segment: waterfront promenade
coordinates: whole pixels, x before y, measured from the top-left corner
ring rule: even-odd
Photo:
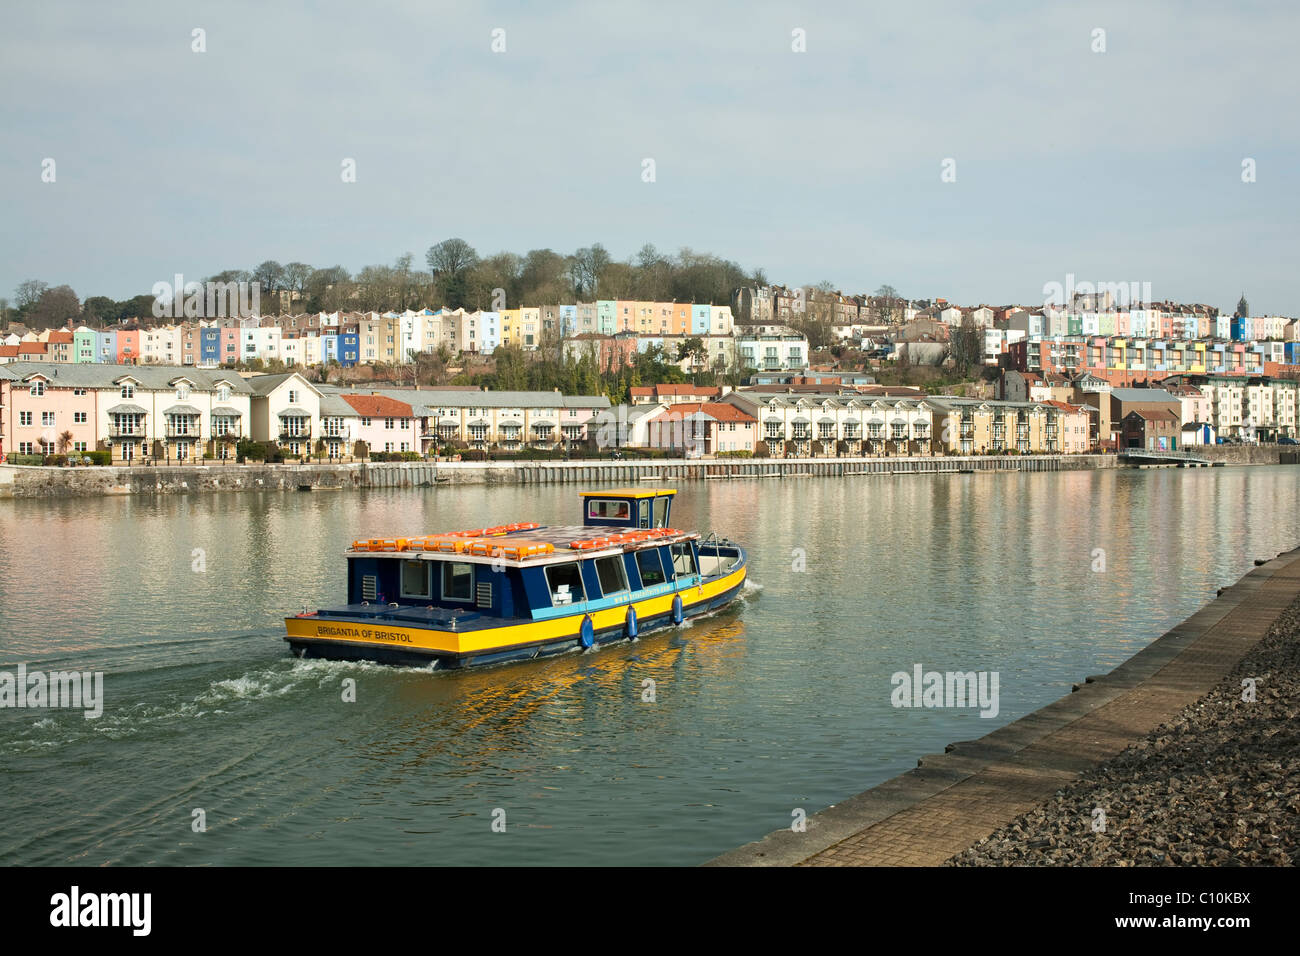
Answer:
[[[1107,675],[1081,680],[1073,693],[978,740],[950,744],[944,754],[922,757],[917,768],[808,818],[806,832],[779,831],[713,860],[709,865],[939,866],[1050,799],[1058,791],[1121,752],[1213,690],[1286,614],[1300,595],[1300,552],[1297,548],[1255,568],[1216,599]],[[1078,826],[1087,826],[1082,809]]]

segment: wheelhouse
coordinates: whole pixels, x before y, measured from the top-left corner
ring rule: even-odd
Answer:
[[[676,489],[653,489],[624,488],[605,491],[582,492],[584,525],[591,526],[605,526],[644,529],[668,528],[670,524],[672,500],[676,493]]]

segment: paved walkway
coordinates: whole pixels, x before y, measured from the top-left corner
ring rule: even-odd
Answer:
[[[1090,678],[1074,693],[980,739],[949,745],[945,754],[923,757],[917,768],[809,818],[804,834],[783,830],[711,861],[710,865],[937,866],[1044,801],[1083,772],[1113,756],[1205,694],[1227,674],[1300,593],[1300,549],[1255,568],[1214,601],[1104,677]]]

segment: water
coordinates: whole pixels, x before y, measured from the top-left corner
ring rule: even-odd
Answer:
[[[7,864],[694,864],[789,824],[797,807],[811,814],[911,767],[950,741],[975,738],[1069,692],[1071,683],[1113,667],[1202,605],[1254,563],[1300,544],[1296,466],[1215,469],[683,482],[673,524],[727,534],[751,548],[751,585],[740,604],[702,623],[595,652],[461,672],[294,660],[281,639],[283,614],[339,601],[345,546],[354,538],[531,520],[571,523],[577,516],[577,486],[450,487],[390,492],[250,493],[140,499],[0,502],[0,668],[104,670],[105,714],[89,721],[78,711],[0,710],[0,862]],[[918,663],[935,670],[995,670],[1000,675],[999,715],[986,720],[970,709],[894,709],[889,675]],[[342,701],[347,678],[356,680],[356,703]],[[642,700],[647,677],[655,682],[655,702]],[[204,811],[206,833],[191,828],[197,809]],[[504,832],[493,832],[494,811],[504,811]]]

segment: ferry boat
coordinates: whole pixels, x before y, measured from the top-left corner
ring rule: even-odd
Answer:
[[[296,656],[454,668],[536,657],[625,640],[719,610],[737,597],[746,579],[747,553],[732,541],[672,528],[669,523],[675,489],[619,489],[582,492],[583,525],[551,526],[525,523],[403,538],[355,540],[347,551],[347,604],[286,617],[286,640]]]

